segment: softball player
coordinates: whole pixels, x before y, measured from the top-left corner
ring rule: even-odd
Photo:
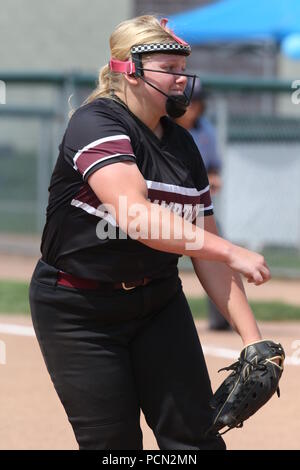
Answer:
[[[190,46],[167,29],[166,20],[158,21],[154,16],[144,16],[120,23],[110,38],[111,60],[100,72],[99,85],[83,106],[75,111],[66,130],[51,181],[46,225],[43,234],[41,248],[42,256],[36,267],[30,286],[30,300],[33,323],[43,356],[54,386],[68,416],[80,449],[143,449],[140,421],[141,409],[161,449],[226,449],[222,437],[207,437],[205,433],[212,420],[209,403],[212,393],[209,377],[195,325],[178,276],[177,260],[183,254],[191,256],[197,276],[204,287],[246,344],[261,338],[258,328],[245,296],[239,272],[258,285],[269,279],[269,271],[262,256],[231,244],[217,235],[206,172],[198,150],[188,132],[170,120],[167,115],[176,117],[184,113],[190,98],[184,94],[187,77],[184,72],[186,57],[190,52]],[[199,226],[197,213],[202,210],[205,231]],[[164,233],[167,218],[170,222],[168,237]]]

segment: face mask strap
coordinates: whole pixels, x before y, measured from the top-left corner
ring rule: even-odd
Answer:
[[[144,78],[144,76],[139,77],[147,84],[151,87],[163,94],[164,96],[168,98],[170,96],[168,95],[157,87],[149,82]]]

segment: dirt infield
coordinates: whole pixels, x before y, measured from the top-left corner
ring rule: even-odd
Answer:
[[[0,363],[1,390],[0,429],[0,449],[14,450],[49,449],[77,449],[77,445],[63,408],[57,397],[47,372],[35,337],[32,332],[30,318],[21,315],[13,316],[0,315]],[[246,423],[243,429],[234,430],[224,436],[229,449],[300,449],[300,410],[298,394],[300,387],[300,323],[287,322],[278,324],[261,322],[260,326],[264,337],[273,339],[282,343],[287,353],[287,362],[281,384],[281,398],[273,397],[270,402]],[[226,375],[217,373],[218,369],[233,362],[242,346],[239,336],[232,332],[212,332],[207,329],[206,320],[195,322],[204,351],[214,391]],[[271,280],[266,286],[245,286],[250,299],[280,300],[300,306],[300,282]],[[27,257],[0,255],[0,278],[8,279],[30,280],[37,257]],[[189,273],[181,275],[186,294],[200,296],[205,294],[195,276]],[[152,432],[146,424],[143,415],[141,421],[144,438],[144,449],[150,450],[158,448]],[[3,364],[3,352],[7,363]],[[28,328],[18,330],[16,326]]]
[[[0,364],[1,385],[0,438],[0,449],[14,450],[49,449],[77,449],[76,442],[62,406],[57,397],[43,362],[35,336],[23,336],[27,332],[14,329],[14,333],[0,333],[0,337],[6,347],[6,364]],[[281,381],[281,398],[274,397],[254,416],[246,422],[243,429],[234,430],[224,436],[229,449],[299,449],[300,422],[299,417],[299,404],[300,374],[299,355],[294,348],[296,339],[300,342],[300,325],[296,323],[275,324],[271,323],[260,324],[264,336],[283,342],[289,360]],[[233,358],[224,358],[224,352],[230,356],[230,350],[239,351],[242,346],[240,338],[233,332],[212,332],[207,330],[205,320],[196,323],[202,345],[205,353],[213,388],[214,390],[223,379],[225,375],[217,374],[217,370],[233,361]],[[0,316],[0,330],[8,325],[31,326],[29,317],[14,316]],[[143,415],[141,421],[144,438],[144,450],[158,449],[152,432],[146,424]],[[293,358],[298,365],[291,364]]]

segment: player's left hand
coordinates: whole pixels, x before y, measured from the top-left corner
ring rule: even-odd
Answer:
[[[207,432],[216,435],[221,430],[227,426],[226,432],[235,427],[242,427],[243,423],[268,401],[275,392],[280,396],[278,384],[282,374],[285,355],[282,345],[269,340],[261,340],[247,346],[243,349],[237,362],[220,370],[232,370],[231,373],[220,386],[214,395],[210,403],[213,413],[213,421],[211,426]]]

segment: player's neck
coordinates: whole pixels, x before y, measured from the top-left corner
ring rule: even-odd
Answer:
[[[128,97],[123,94],[118,92],[119,93],[115,93],[127,106],[131,112],[151,130],[159,139],[162,135],[163,131],[160,122],[161,115],[159,113],[155,114],[149,110],[149,107],[140,102],[136,97]]]

